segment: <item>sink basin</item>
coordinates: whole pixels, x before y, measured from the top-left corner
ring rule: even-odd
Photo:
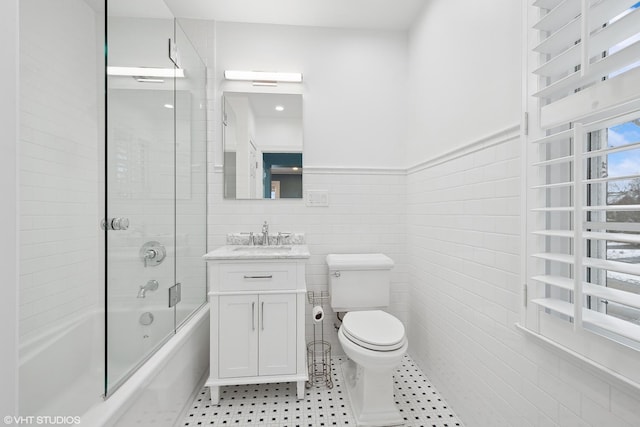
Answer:
[[[293,246],[287,245],[281,245],[279,246],[240,246],[233,249],[234,252],[261,253],[284,252],[290,252]]]

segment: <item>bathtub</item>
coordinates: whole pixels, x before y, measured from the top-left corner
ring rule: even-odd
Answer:
[[[21,343],[19,363],[19,404],[20,414],[26,416],[77,415],[82,411],[100,401],[104,382],[104,320],[101,312],[93,311],[84,313],[52,330],[32,338],[26,342]]]
[[[169,339],[107,398],[103,399],[104,387],[104,322],[103,313],[87,313],[62,330],[36,341],[24,345],[21,349],[20,383],[34,385],[29,389],[20,389],[20,413],[25,415],[68,416],[79,417],[80,423],[75,425],[90,427],[129,426],[174,426],[184,415],[188,404],[193,399],[208,376],[209,350],[209,304],[202,307],[178,329],[177,333]],[[140,338],[153,339],[155,331],[148,327],[140,327],[138,321],[140,314],[138,310],[123,310],[110,319],[110,323],[123,323],[117,330],[122,333],[124,342],[137,347],[148,345]],[[115,355],[115,370],[120,363],[124,372],[124,365],[131,366],[131,357],[124,353]],[[156,317],[158,327],[166,320]]]
[[[173,309],[166,306],[152,306],[134,303],[145,301],[137,299],[131,306],[124,307],[125,302],[121,303],[118,308],[109,312],[108,321],[108,329],[116,333],[109,333],[107,344],[108,357],[107,382],[109,390],[108,395],[112,395],[127,379],[130,371],[135,370],[146,362],[146,358],[165,343],[168,338],[174,337],[174,316]],[[184,318],[197,307],[186,307],[176,306],[178,318]],[[152,316],[146,318],[147,322],[142,322],[143,316]]]

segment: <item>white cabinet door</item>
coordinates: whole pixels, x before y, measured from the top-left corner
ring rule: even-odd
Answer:
[[[265,375],[296,374],[296,294],[263,294],[259,296],[260,311],[259,364],[259,375]]]
[[[258,375],[258,318],[258,295],[231,295],[219,297],[219,339],[218,348],[219,378],[225,378],[251,376]]]

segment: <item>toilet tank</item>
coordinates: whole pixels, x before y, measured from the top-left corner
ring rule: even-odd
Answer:
[[[390,271],[394,264],[390,258],[383,254],[329,254],[326,258],[329,271],[329,290],[332,309],[336,312],[377,309],[387,307],[390,300]]]

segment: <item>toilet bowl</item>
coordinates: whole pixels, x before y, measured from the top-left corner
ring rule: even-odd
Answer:
[[[393,395],[393,371],[400,363],[407,350],[408,344],[402,323],[391,315],[380,310],[347,312],[338,333],[339,341],[348,359],[342,366],[349,399],[358,426],[388,426],[402,424],[403,418],[396,407]]]
[[[384,254],[329,254],[326,259],[329,270],[329,289],[332,309],[336,312],[346,312],[338,332],[339,341],[348,359],[342,366],[350,404],[358,426],[389,426],[403,424],[404,420],[396,406],[393,394],[393,371],[400,363],[407,350],[408,345],[403,324],[397,318],[379,309],[389,306],[390,300],[390,272],[394,262]]]

